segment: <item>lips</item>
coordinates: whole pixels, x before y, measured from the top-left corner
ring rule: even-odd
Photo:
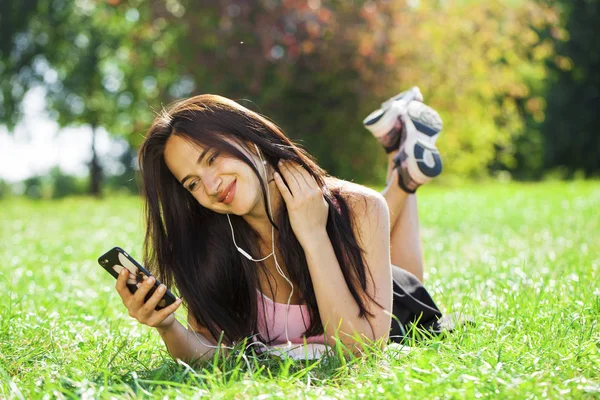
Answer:
[[[236,180],[235,179],[232,183],[219,194],[218,201],[222,202],[225,204],[230,204],[233,199],[235,191],[236,184]]]

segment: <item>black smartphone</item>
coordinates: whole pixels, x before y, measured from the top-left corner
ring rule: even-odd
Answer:
[[[124,267],[131,273],[127,281],[127,286],[133,295],[146,278],[153,276],[125,251],[117,246],[102,255],[98,260],[100,266],[110,273],[113,277],[118,278],[119,274]],[[154,310],[159,310],[164,308],[176,301],[176,297],[167,289],[164,295]],[[145,301],[150,298],[161,283],[155,278],[155,283],[146,296]]]

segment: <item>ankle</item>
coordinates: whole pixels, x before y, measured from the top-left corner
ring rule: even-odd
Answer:
[[[386,171],[386,187],[390,182],[392,178],[392,175],[395,169],[394,161],[393,160],[393,155],[398,152],[394,152],[394,153],[389,155],[388,158],[388,163]]]
[[[399,183],[399,173],[397,168],[393,168],[390,173],[387,180],[386,185],[385,191],[387,192],[394,193],[398,196],[402,196],[403,197],[411,193],[403,189]]]

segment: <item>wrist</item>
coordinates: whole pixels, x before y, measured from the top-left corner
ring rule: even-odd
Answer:
[[[174,316],[174,314],[170,314],[164,321],[157,325],[155,327],[161,335],[166,334],[174,327],[177,321]]]
[[[319,229],[313,230],[310,234],[304,235],[303,239],[297,238],[306,253],[316,246],[319,246],[329,242],[329,237],[325,227]]]

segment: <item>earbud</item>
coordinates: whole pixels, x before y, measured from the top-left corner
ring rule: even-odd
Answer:
[[[255,142],[254,145],[257,151],[257,153],[263,164],[264,166],[265,164],[266,167],[267,163],[266,159],[263,159],[262,155],[261,157],[261,152]],[[266,168],[265,170],[265,176],[266,174]]]

